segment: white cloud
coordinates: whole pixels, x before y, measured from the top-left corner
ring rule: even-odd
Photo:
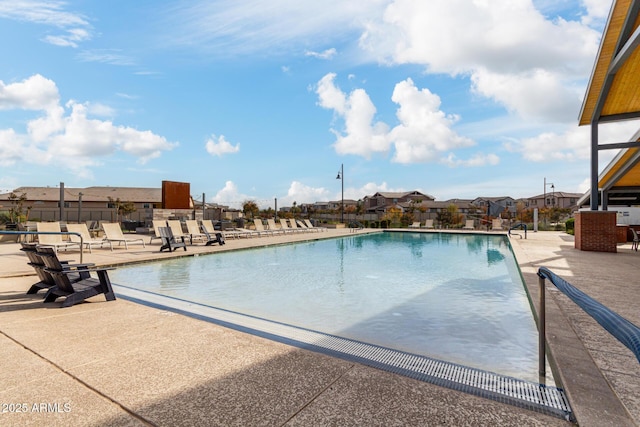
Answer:
[[[5,85],[0,81],[0,109],[27,109],[42,112],[40,116],[26,122],[26,134],[21,134],[12,129],[1,129],[0,161],[7,165],[20,161],[27,163],[47,164],[62,157],[66,159],[65,165],[81,176],[89,176],[89,168],[100,165],[100,157],[108,156],[118,151],[127,153],[137,158],[139,163],[144,163],[177,146],[164,138],[149,131],[140,131],[130,127],[114,125],[111,121],[93,119],[88,116],[93,113],[114,115],[113,109],[101,104],[83,104],[70,100],[64,107],[59,104],[58,90],[54,82],[36,74],[20,83]]]
[[[77,48],[81,42],[91,39],[91,34],[84,29],[77,28],[68,30],[67,29],[67,33],[63,35],[49,35],[44,38],[44,41],[51,44],[63,47],[70,47]]]
[[[377,21],[371,21],[361,36],[361,46],[381,61],[396,64],[423,64],[429,72],[471,76],[475,93],[493,100],[525,119],[540,119],[573,124],[579,108],[585,85],[599,45],[600,31],[586,24],[604,14],[605,6],[592,0],[587,3],[588,11],[583,20],[568,21],[560,17],[547,18],[529,1],[494,0],[490,1],[462,0],[433,0],[428,2],[417,0],[395,0],[386,9],[383,17]]]
[[[299,51],[298,46],[304,46],[311,51],[314,46],[325,46],[334,40],[346,40],[350,34],[357,34],[366,21],[380,15],[385,5],[390,0],[363,0],[356,2],[337,0],[326,0],[322,2],[294,2],[287,0],[272,0],[268,2],[260,0],[247,0],[240,2],[233,0],[196,0],[187,5],[177,4],[164,10],[167,21],[164,26],[173,30],[166,42],[192,48],[197,47],[214,55],[274,55],[290,51]],[[213,21],[223,25],[210,25]]]
[[[396,84],[391,100],[399,105],[396,114],[400,123],[392,129],[384,122],[373,122],[376,112],[376,108],[364,89],[355,89],[348,95],[342,92],[334,83],[336,75],[332,73],[326,75],[319,81],[316,91],[319,97],[319,105],[324,108],[331,109],[344,121],[344,131],[331,129],[336,136],[334,147],[338,154],[355,154],[369,159],[374,153],[387,153],[393,145],[394,151],[392,161],[399,163],[418,163],[438,161],[441,153],[474,145],[471,139],[459,135],[451,128],[458,120],[457,116],[445,113],[440,110],[441,102],[439,97],[426,89],[418,89],[410,78]],[[466,161],[459,161],[460,166]]]
[[[224,135],[220,135],[217,139],[216,143],[216,135],[212,135],[206,142],[205,147],[208,153],[220,157],[225,154],[230,154],[239,152],[240,148],[240,144],[233,145],[225,139]]]
[[[316,188],[309,186],[297,181],[292,181],[285,197],[279,199],[279,204],[286,206],[292,206],[294,201],[298,204],[309,203],[313,203],[320,200],[326,200],[331,196],[328,190],[322,187]]]
[[[314,57],[320,59],[328,60],[331,59],[337,54],[337,50],[335,48],[331,48],[325,50],[321,52],[309,51],[310,50],[305,51],[305,56],[309,56]]]
[[[426,89],[419,90],[410,78],[395,85],[392,99],[399,107],[396,114],[400,122],[398,126],[394,127],[389,136],[395,147],[394,161],[400,163],[417,163],[434,161],[438,157],[438,153],[459,148],[471,146],[475,143],[468,138],[460,136],[451,128],[459,118],[455,116],[446,114],[440,110],[441,102],[439,97]]]
[[[442,163],[450,167],[457,167],[461,166],[468,167],[479,167],[489,165],[494,166],[500,163],[500,159],[496,154],[491,154],[485,155],[481,153],[478,153],[466,160],[457,159],[453,153],[450,153],[449,155],[441,160]]]
[[[518,152],[527,160],[538,162],[555,160],[560,161],[574,161],[591,159],[591,145],[590,126],[579,127],[575,126],[563,133],[547,132],[534,137],[509,142],[504,145],[509,151]],[[638,128],[637,120],[603,125],[599,125],[599,140],[601,144],[629,141]],[[600,163],[611,160],[615,154],[616,150],[601,150],[599,154]]]
[[[390,144],[387,136],[389,127],[383,122],[372,123],[375,115],[376,109],[366,92],[361,89],[357,89],[347,96],[334,84],[335,74],[331,73],[326,75],[319,81],[316,92],[319,96],[319,105],[328,109],[332,109],[344,120],[345,126],[344,133],[332,128],[332,132],[337,136],[334,145],[336,152],[340,154],[355,154],[369,159],[373,153],[384,153],[389,150]]]
[[[0,17],[10,19],[44,25],[62,29],[65,33],[56,35],[49,35],[44,38],[45,42],[60,46],[78,47],[78,43],[92,38],[90,31],[92,28],[86,17],[79,13],[66,10],[67,2],[61,1],[20,0],[18,1],[4,1],[0,2]]]
[[[122,66],[128,66],[135,65],[135,60],[132,58],[125,55],[121,54],[121,50],[115,49],[103,49],[99,50],[88,50],[78,53],[78,59],[85,62],[96,62]]]
[[[380,52],[396,63],[426,64],[430,71],[452,74],[472,72],[478,68],[484,68],[493,72],[524,71],[541,67],[548,69],[572,70],[582,72],[590,70],[597,47],[600,33],[576,21],[569,21],[559,18],[552,21],[547,19],[536,9],[531,1],[496,0],[488,1],[460,0],[434,0],[427,2],[416,0],[396,0],[386,8],[382,20],[369,27],[364,39],[371,46],[393,46],[393,51]],[[377,39],[390,37],[396,37],[391,43]]]
[[[244,201],[249,200],[256,200],[253,197],[243,194],[238,190],[237,186],[234,182],[230,181],[226,181],[225,185],[222,189],[218,191],[212,199],[212,201],[219,204],[224,205],[237,209],[241,209]],[[256,201],[259,206],[260,208],[260,204]]]
[[[22,158],[23,147],[21,138],[16,135],[13,129],[0,129],[0,166],[8,166],[13,164]]]
[[[472,89],[477,93],[494,100],[503,105],[510,111],[527,120],[543,120],[549,122],[573,123],[578,115],[584,90],[576,87],[570,82],[560,80],[562,75],[538,68],[526,72],[505,74],[492,72],[482,69],[476,70],[472,76]]]
[[[47,79],[40,75],[36,74],[21,82],[8,84],[6,85],[0,80],[0,110],[20,109],[33,110],[47,110],[58,105],[59,101],[59,94],[56,84],[51,80]]]

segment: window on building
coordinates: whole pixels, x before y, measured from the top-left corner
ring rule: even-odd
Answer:
[[[116,207],[114,203],[107,203],[107,208],[111,209],[115,209],[115,207]]]
[[[143,208],[145,209],[149,209],[151,207],[150,204],[146,203],[147,204],[143,204]]]

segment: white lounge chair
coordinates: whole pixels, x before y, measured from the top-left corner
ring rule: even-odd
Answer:
[[[149,244],[151,244],[152,243],[154,239],[158,239],[162,241],[162,237],[160,236],[159,229],[161,227],[166,227],[167,225],[165,220],[152,220],[152,226],[154,231],[154,235],[152,236],[151,236]]]
[[[140,237],[125,237],[123,233],[119,223],[102,223],[102,227],[105,234],[105,240],[111,243],[111,250],[113,250],[112,242],[118,242],[118,244],[125,243],[125,249],[128,249],[128,243],[141,243],[145,247],[144,240]]]
[[[410,226],[409,224],[408,228],[421,228],[421,223],[420,221],[417,221],[413,222]]]
[[[254,218],[253,221],[256,231],[262,235],[274,235],[274,231],[265,229],[261,219],[257,218]]]
[[[193,244],[193,239],[199,239],[204,241],[207,240],[207,235],[201,231],[199,226],[196,220],[186,220],[185,223],[187,227],[187,233],[190,240],[190,244]]]
[[[210,235],[214,235],[218,232],[215,228],[211,220],[202,220],[201,223],[203,230]],[[235,239],[239,238],[241,233],[234,230],[221,230],[222,233],[225,239],[231,237]]]
[[[92,254],[92,247],[95,246],[103,247],[104,244],[107,243],[111,246],[111,243],[101,239],[93,239],[85,222],[80,224],[67,224],[67,231],[77,233],[82,236],[82,243]],[[79,236],[70,233],[69,237],[70,241],[78,244],[79,246],[81,240]]]
[[[189,236],[188,234],[183,232],[182,225],[180,221],[178,220],[167,220],[167,224],[170,229],[171,227],[171,231],[175,239],[178,240],[183,237],[188,238]]]
[[[269,218],[268,220],[267,218],[267,223],[268,229],[274,232],[274,233],[278,233],[285,234],[285,230],[284,230],[280,227],[277,226],[273,218]]]
[[[289,221],[291,229],[292,229],[296,232],[304,232],[309,231],[305,228],[307,227],[303,228],[299,226],[297,220],[293,218],[292,217]]]
[[[434,220],[432,219],[427,219],[426,221],[425,219],[425,224],[422,228],[430,229],[434,229],[434,225],[433,224]]]
[[[285,218],[280,218],[279,220],[281,224],[281,228],[286,232],[293,233],[297,231],[295,230],[289,226],[289,224]]]
[[[301,220],[295,220],[298,226],[298,228],[308,231],[313,232],[319,232],[320,230],[312,227],[310,228]]]
[[[79,243],[68,241],[63,241],[62,234],[38,234],[38,247],[49,247],[54,249],[54,253],[57,253],[58,249],[66,249],[75,247],[80,248]],[[61,233],[60,222],[38,222],[36,227],[38,232],[55,233]]]
[[[502,230],[502,219],[500,218],[496,218],[492,220],[492,230]]]
[[[474,224],[474,220],[466,220],[465,226],[463,226],[463,229],[468,230],[473,230],[475,229]]]
[[[321,231],[325,231],[328,229],[325,227],[318,227],[313,225],[309,219],[305,219],[303,220],[307,227],[307,228]]]

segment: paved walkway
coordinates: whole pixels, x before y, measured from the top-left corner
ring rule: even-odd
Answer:
[[[538,426],[570,425],[565,421],[342,360],[289,346],[188,317],[118,299],[108,303],[98,296],[89,302],[61,310],[60,303],[43,304],[40,297],[23,293],[35,279],[16,243],[0,243],[0,361],[0,425],[96,426],[111,425],[287,425],[467,425]],[[547,332],[550,349],[580,425],[611,426],[640,425],[640,367],[632,354],[558,292],[549,291]],[[528,240],[513,238],[513,247],[533,299],[537,303],[537,266],[544,265],[639,325],[637,271],[640,255],[625,245],[615,254],[579,252],[573,249],[573,237],[559,233],[529,233]],[[159,244],[118,249],[94,249],[93,254],[84,253],[84,261],[105,265],[295,241],[344,235],[349,230],[332,230],[322,233],[230,240],[225,247],[195,245],[171,254],[158,252]],[[79,253],[71,251],[60,258],[78,260]]]

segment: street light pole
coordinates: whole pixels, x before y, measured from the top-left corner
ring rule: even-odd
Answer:
[[[553,183],[547,183],[546,180],[546,176],[544,179],[544,186],[543,201],[543,205],[546,209],[547,204],[546,199],[546,190],[547,186],[551,186],[552,190],[555,188]]]
[[[341,168],[336,178],[341,180],[342,188],[341,211],[341,223],[344,223],[344,177],[343,164],[341,164]]]

